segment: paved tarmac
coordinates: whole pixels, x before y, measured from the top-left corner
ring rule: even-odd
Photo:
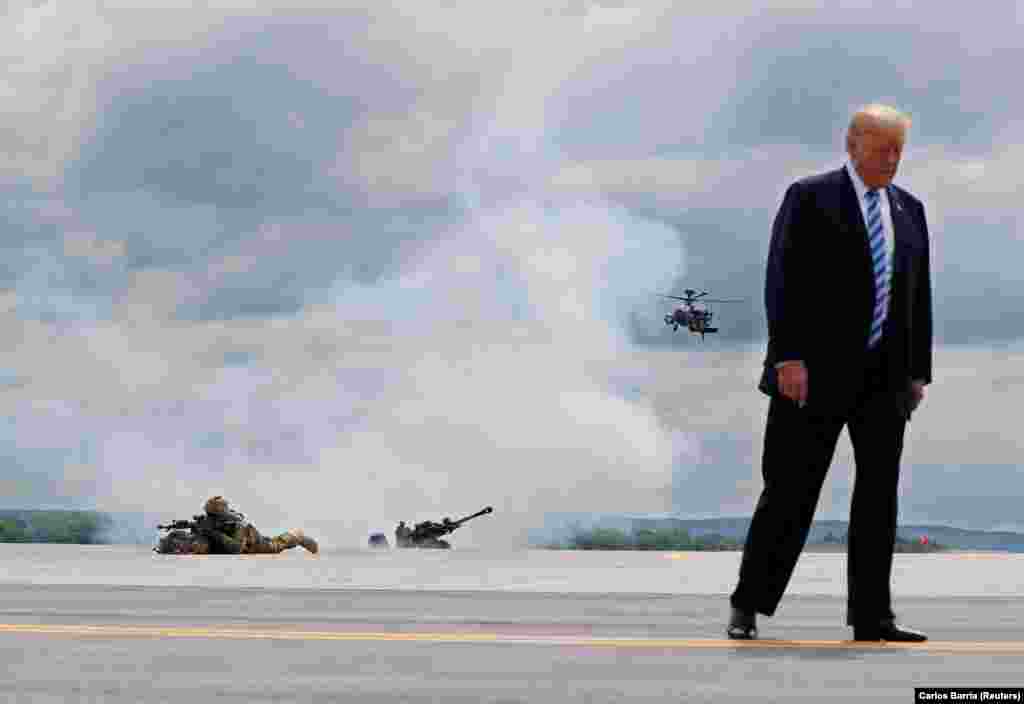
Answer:
[[[149,584],[151,559],[139,553],[121,553],[117,579],[98,585],[95,574],[59,551],[32,567],[4,560],[12,551],[0,552],[0,622],[0,702],[491,702],[613,702],[914,701],[914,686],[1024,687],[1024,597],[1001,595],[949,596],[920,594],[896,598],[900,619],[929,633],[931,641],[914,645],[853,643],[843,622],[844,600],[840,593],[788,595],[775,618],[761,621],[762,641],[739,643],[722,638],[727,601],[722,593],[648,593],[639,585],[629,591],[574,590],[571,569],[560,590],[501,589],[260,587],[232,584]],[[303,564],[322,570],[336,557],[295,558],[261,563],[271,584],[276,570],[292,570]],[[461,574],[468,575],[473,558],[441,558],[414,552],[400,557],[407,575],[421,561],[462,560]],[[519,586],[529,584],[531,559],[520,558]],[[202,572],[239,563],[210,560]],[[140,585],[124,584],[131,569],[138,569]],[[715,564],[695,555],[689,569]],[[77,570],[86,583],[68,583]],[[494,566],[476,557],[481,571]],[[598,568],[588,561],[587,578]]]

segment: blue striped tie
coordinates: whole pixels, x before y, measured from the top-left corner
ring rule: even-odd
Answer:
[[[879,205],[879,190],[870,190],[866,192],[867,204],[867,225],[873,269],[875,289],[875,302],[868,342],[869,349],[875,347],[881,338],[883,325],[887,315],[890,290],[889,267],[880,206]]]

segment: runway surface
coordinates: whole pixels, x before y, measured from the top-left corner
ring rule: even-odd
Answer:
[[[168,559],[136,549],[0,545],[0,701],[221,702],[528,702],[913,701],[914,686],[1024,687],[1024,635],[1021,596],[1004,594],[942,595],[939,581],[930,595],[894,579],[898,613],[903,621],[929,632],[930,642],[914,645],[853,643],[843,623],[842,555],[804,555],[790,594],[774,618],[760,621],[763,640],[745,643],[723,639],[726,593],[686,590],[686,585],[731,581],[738,554],[569,555],[561,569],[546,551],[498,556],[410,551],[381,554],[350,552],[311,557],[298,552],[279,558]],[[946,571],[949,591],[970,591],[961,583],[973,581],[966,565],[985,564],[984,575],[1012,582],[1024,565],[1016,556],[900,555],[901,573]],[[315,578],[348,570],[358,586],[318,587]],[[168,563],[176,574],[191,574],[194,584],[156,584]],[[539,580],[562,585],[558,589],[530,589],[534,568]],[[620,566],[625,561],[637,579],[629,590]],[[619,590],[600,591],[601,570]],[[248,582],[261,572],[269,587],[254,586]],[[387,587],[381,583],[388,574],[406,576]],[[676,572],[677,593],[662,591]],[[518,564],[515,582],[501,570]],[[461,588],[446,587],[454,574],[463,582]],[[104,585],[100,564],[113,576]],[[811,578],[833,572],[830,583]],[[642,578],[662,570],[661,581]],[[310,585],[295,585],[306,572]]]

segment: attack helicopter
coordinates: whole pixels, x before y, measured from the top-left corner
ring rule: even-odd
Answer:
[[[665,315],[664,322],[676,332],[681,325],[694,334],[700,334],[703,341],[705,334],[718,332],[719,328],[710,326],[714,313],[708,308],[697,307],[710,303],[723,303],[740,302],[744,299],[708,299],[703,297],[709,295],[707,291],[698,292],[693,289],[684,289],[684,296],[678,296],[658,294],[665,298],[683,301],[685,305],[678,307],[670,314]]]

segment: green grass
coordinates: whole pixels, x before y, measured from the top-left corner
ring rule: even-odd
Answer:
[[[742,550],[743,541],[716,533],[703,534],[695,537],[683,528],[643,529],[631,534],[619,529],[609,528],[595,528],[588,531],[578,531],[567,542],[547,545],[551,549],[599,550],[653,550],[672,551],[681,550],[711,551]],[[899,553],[924,553],[948,550],[948,546],[936,543],[922,544],[918,541],[897,537],[895,551]],[[845,548],[845,536],[838,538],[829,533],[823,544]]]
[[[709,550],[733,550],[738,549],[742,546],[737,540],[717,534],[710,534],[692,537],[686,529],[644,529],[632,534],[613,528],[595,528],[589,531],[578,531],[566,544],[554,544],[547,547],[556,549],[605,550]]]
[[[92,511],[64,511],[24,510],[26,511],[0,511],[0,542],[35,543],[92,544],[105,543],[104,536],[112,525],[112,520],[104,514]]]

